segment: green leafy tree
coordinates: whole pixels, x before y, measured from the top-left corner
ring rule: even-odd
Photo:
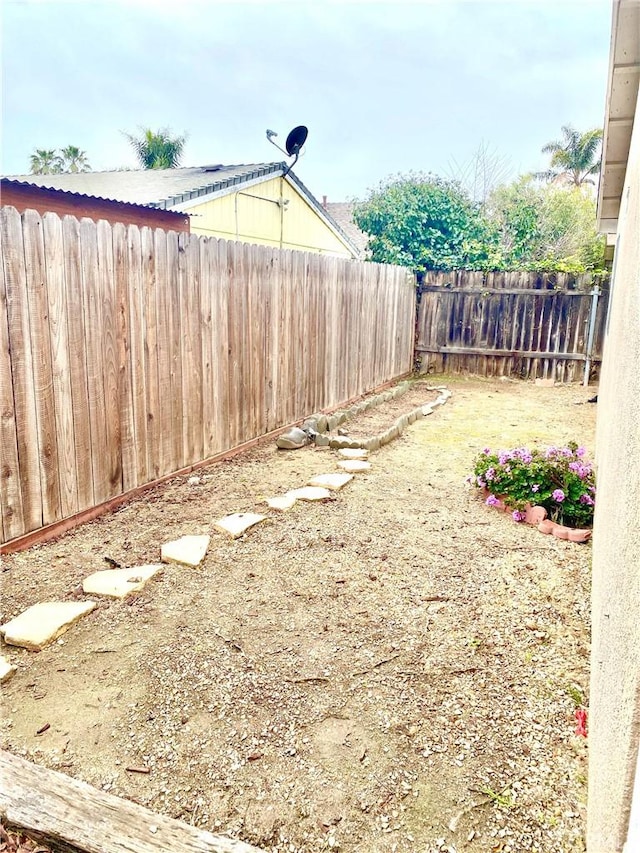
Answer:
[[[141,135],[137,136],[128,133],[124,134],[133,148],[140,164],[145,169],[161,169],[174,168],[180,165],[186,139],[186,136],[172,136],[170,130],[165,128],[155,132],[148,128],[141,128]]]
[[[43,149],[36,149],[34,153],[30,156],[30,170],[32,174],[56,174],[63,172],[63,161],[56,149],[47,150]]]
[[[491,268],[497,264],[498,235],[459,183],[428,174],[412,174],[390,178],[370,193],[368,198],[354,207],[354,220],[360,229],[369,235],[369,250],[372,261],[403,265],[418,271],[434,269],[472,269]]]
[[[75,146],[70,145],[60,150],[60,154],[63,161],[63,171],[74,173],[92,171],[88,162],[86,152]]]
[[[600,272],[604,270],[604,239],[597,234],[595,200],[576,186],[539,185],[531,176],[523,176],[511,184],[497,189],[490,197],[487,211],[499,235],[502,269],[554,270],[579,273],[586,271]]]
[[[602,129],[593,129],[581,134],[570,126],[566,125],[561,128],[563,139],[550,142],[542,148],[542,152],[551,154],[551,169],[535,176],[548,180],[561,178],[576,186],[595,183],[593,176],[599,173],[601,166],[601,160],[599,154],[603,133]]]

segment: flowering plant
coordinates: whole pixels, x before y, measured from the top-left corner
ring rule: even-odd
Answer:
[[[521,448],[492,452],[490,448],[485,448],[475,461],[474,473],[466,480],[472,485],[489,492],[486,501],[487,505],[496,505],[501,501],[511,510],[515,521],[524,520],[526,504],[544,506],[550,519],[570,527],[592,527],[595,502],[595,476],[592,464],[585,459],[585,449],[572,441],[565,447],[551,447],[544,450]]]

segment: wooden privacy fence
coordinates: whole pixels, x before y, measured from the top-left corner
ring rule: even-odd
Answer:
[[[3,542],[66,518],[225,451],[321,409],[329,409],[412,370],[415,289],[405,269],[162,231],[25,211],[4,207],[0,214],[3,271],[0,298],[0,355],[2,454],[1,490]]]
[[[426,273],[420,285],[416,335],[416,364],[420,372],[469,373],[488,376],[512,375],[521,378],[551,378],[561,382],[574,381],[595,370],[601,359],[607,311],[608,291],[599,289],[603,284],[586,275],[576,277],[566,274],[542,275],[527,272],[493,273],[459,271]]]

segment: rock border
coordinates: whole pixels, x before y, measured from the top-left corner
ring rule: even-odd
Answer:
[[[349,420],[378,405],[396,399],[406,393],[412,386],[412,382],[405,380],[393,388],[356,403],[345,409],[336,410],[333,414],[316,413],[305,419],[300,427],[294,427],[280,435],[275,442],[280,449],[298,449],[306,445],[296,443],[300,432],[304,432],[307,437],[305,444],[313,443],[318,447],[329,447],[333,449],[362,449],[374,452],[402,435],[409,425],[422,418],[432,414],[437,407],[445,404],[453,393],[444,386],[437,386],[427,389],[441,392],[435,401],[419,406],[397,418],[389,428],[375,435],[360,439],[343,436],[332,437],[328,434]],[[295,431],[293,441],[288,436]]]

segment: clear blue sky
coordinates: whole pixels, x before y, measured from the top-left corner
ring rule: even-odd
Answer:
[[[293,125],[307,124],[310,137],[295,172],[318,198],[326,194],[332,202],[360,196],[388,175],[413,170],[450,174],[454,162],[468,162],[481,142],[510,162],[514,173],[542,169],[548,160],[539,151],[545,142],[559,137],[562,123],[584,130],[602,125],[608,63],[611,0],[552,0],[493,2],[441,0],[417,2],[236,2],[108,0],[3,0],[3,175],[27,173],[32,150],[74,144],[85,150],[94,170],[136,166],[133,154],[121,131],[135,132],[139,125],[188,133],[183,165],[277,161],[282,155],[265,140],[266,127],[278,131],[281,144]]]

